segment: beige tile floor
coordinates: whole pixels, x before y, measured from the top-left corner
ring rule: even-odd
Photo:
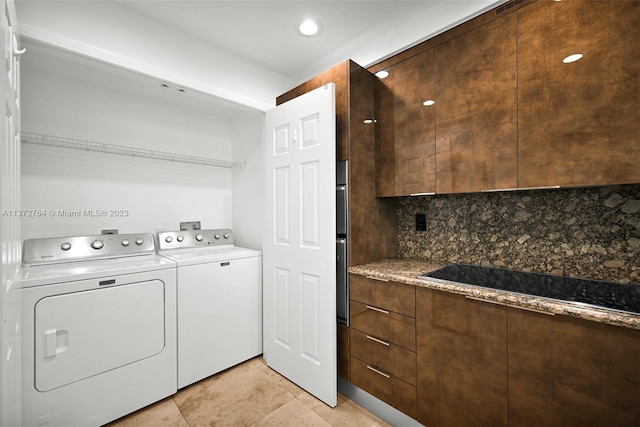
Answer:
[[[385,422],[342,395],[338,394],[338,406],[331,408],[268,367],[262,357],[257,357],[178,391],[175,395],[113,422],[108,427],[152,427],[249,426],[272,426],[285,427],[316,426],[320,427],[335,426],[364,427],[390,426]]]

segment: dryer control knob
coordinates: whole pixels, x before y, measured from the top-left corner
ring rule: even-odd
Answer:
[[[64,251],[67,251],[71,249],[71,244],[67,242],[63,242],[65,243],[62,243],[60,248]]]
[[[223,235],[224,239],[228,239],[230,236],[230,234],[228,233],[226,233]]]
[[[179,242],[183,242],[184,238],[182,235],[180,235],[175,239]]]
[[[197,234],[195,237],[195,239],[199,242],[203,241],[204,236],[201,234]]]
[[[144,241],[143,240],[142,238],[138,238],[138,240],[137,238],[135,242],[136,244],[137,245],[142,245]]]
[[[215,234],[214,237],[216,240],[220,239],[220,234]]]
[[[104,247],[104,242],[100,240],[93,240],[95,241],[91,242],[91,247],[94,249],[98,250]]]
[[[173,238],[171,236],[167,236],[165,239],[166,242],[169,243],[173,241]]]
[[[128,239],[124,239],[121,243],[121,245],[126,247],[129,246],[130,242]]]

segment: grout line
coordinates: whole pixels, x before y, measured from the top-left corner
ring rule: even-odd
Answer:
[[[182,410],[178,404],[175,399],[175,397],[178,393],[176,392],[171,398],[171,399],[175,405],[179,412],[181,416],[187,425],[187,426],[191,426],[190,425],[185,416]]]

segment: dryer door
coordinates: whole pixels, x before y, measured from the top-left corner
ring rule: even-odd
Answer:
[[[35,306],[35,388],[40,391],[48,391],[161,353],[165,344],[164,317],[164,283],[158,280],[137,283],[52,296],[41,299]]]

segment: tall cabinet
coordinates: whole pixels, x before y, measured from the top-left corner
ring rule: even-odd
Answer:
[[[337,161],[348,160],[348,264],[357,265],[397,256],[397,225],[396,200],[376,199],[375,158],[374,94],[375,76],[351,60],[347,60],[276,98],[276,104],[278,105],[330,82],[336,85],[336,148]],[[350,379],[349,360],[349,328],[342,324],[338,324],[338,367],[339,375],[346,379]]]

